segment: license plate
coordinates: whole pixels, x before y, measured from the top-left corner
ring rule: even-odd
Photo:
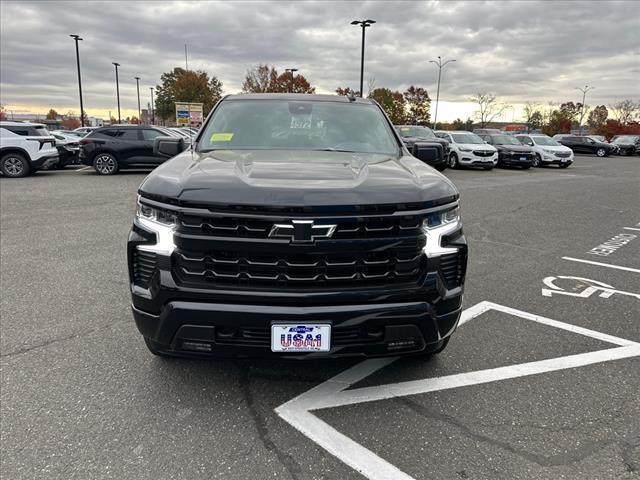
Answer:
[[[327,324],[273,324],[271,327],[271,350],[274,352],[326,352],[330,350],[331,332],[331,325]]]
[[[527,157],[526,157],[522,156],[524,157],[520,157],[521,162],[522,161],[526,161],[527,159]]]

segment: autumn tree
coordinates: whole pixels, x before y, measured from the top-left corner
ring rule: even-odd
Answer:
[[[633,100],[627,99],[619,101],[610,106],[611,111],[612,109],[614,119],[623,124],[629,123],[635,119],[640,113],[640,102],[636,104]]]
[[[307,79],[301,74],[295,75],[291,71],[279,74],[275,67],[264,64],[259,64],[248,70],[245,77],[242,88],[242,92],[247,93],[315,93],[315,87],[312,87]]]
[[[7,120],[7,114],[6,116],[5,106],[2,104],[0,104],[0,121],[4,121]]]
[[[81,122],[80,121],[73,111],[69,111],[63,118],[60,124],[61,128],[68,130],[72,130],[81,126]]]
[[[471,131],[473,128],[473,123],[472,119],[468,118],[466,121],[462,121],[460,118],[456,118],[451,124],[451,129],[454,130]]]
[[[579,116],[583,109],[583,105],[580,103],[567,102],[560,105],[560,110],[559,114],[569,120],[573,123],[577,121],[577,117]]]
[[[342,96],[359,96],[361,92],[353,90],[349,87],[337,87],[335,91],[336,94]]]
[[[430,122],[430,99],[426,89],[412,85],[404,92],[403,96],[407,107],[406,118],[406,122],[411,124],[427,126]]]
[[[567,110],[561,108],[551,112],[548,122],[542,127],[542,131],[547,135],[552,136],[559,133],[570,133],[572,125],[572,120]]]
[[[587,124],[590,130],[594,132],[598,131],[602,126],[604,126],[608,117],[608,110],[605,105],[601,105],[596,107],[590,112],[587,120]]]
[[[161,85],[156,86],[155,116],[166,120],[175,116],[175,102],[203,103],[203,113],[205,117],[222,96],[222,83],[214,76],[210,76],[202,70],[194,71],[176,67],[172,71],[163,73],[161,77]]]
[[[406,123],[406,103],[403,94],[397,91],[392,91],[386,88],[378,88],[373,91],[369,97],[377,102],[385,111],[393,124],[401,124]]]
[[[56,119],[58,115],[57,111],[53,109],[50,109],[47,114],[46,117],[47,120],[56,120]]]
[[[525,122],[527,126],[527,131],[536,130],[541,128],[544,122],[543,113],[541,112],[539,104],[535,102],[526,102],[523,108],[525,118]]]
[[[479,121],[480,127],[483,128],[488,124],[500,117],[509,106],[498,101],[494,94],[486,92],[480,92],[473,96],[470,100],[477,105],[477,109],[474,113],[475,118]]]

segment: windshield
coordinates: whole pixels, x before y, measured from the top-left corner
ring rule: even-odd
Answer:
[[[277,100],[229,100],[223,102],[215,111],[204,132],[199,146],[201,151],[222,150],[328,150],[397,155],[400,150],[383,114],[375,105],[351,103]]]
[[[35,132],[36,132],[38,136],[50,136],[50,134],[45,126],[36,126],[35,128]]]
[[[533,140],[535,144],[545,146],[559,146],[561,145],[554,140],[548,137],[542,136],[538,136],[540,137],[531,137]]]
[[[433,131],[431,129],[424,127],[408,127],[402,126],[398,128],[398,130],[402,137],[408,137],[431,138],[437,138]]]
[[[620,144],[631,143],[635,143],[637,137],[633,136],[622,136],[615,138],[612,143]]]
[[[455,143],[466,144],[483,144],[484,142],[478,135],[471,133],[452,133],[450,134]]]
[[[521,142],[520,142],[515,138],[511,136],[503,135],[499,135],[501,136],[493,136],[492,139],[494,144],[515,145],[521,145]]]

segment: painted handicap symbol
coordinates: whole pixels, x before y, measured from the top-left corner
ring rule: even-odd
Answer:
[[[640,300],[640,294],[620,290],[616,289],[612,286],[602,282],[586,278],[569,276],[551,276],[543,279],[543,283],[550,288],[542,288],[541,292],[543,296],[550,297],[553,295],[563,295],[584,298],[588,298],[595,294],[602,298],[609,298],[614,294],[630,296]],[[556,284],[559,280],[562,283],[568,285],[564,288]]]

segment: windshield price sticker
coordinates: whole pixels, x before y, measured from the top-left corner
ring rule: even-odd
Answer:
[[[222,142],[231,141],[234,135],[233,133],[213,133],[210,139],[210,141],[215,142]]]

